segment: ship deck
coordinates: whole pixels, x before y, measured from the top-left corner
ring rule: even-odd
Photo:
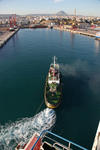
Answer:
[[[57,108],[59,105],[61,101],[62,92],[61,88],[61,84],[59,85],[57,85],[57,90],[55,91],[50,91],[50,88],[46,79],[45,92],[44,90],[44,95],[46,106],[53,109],[53,108]]]

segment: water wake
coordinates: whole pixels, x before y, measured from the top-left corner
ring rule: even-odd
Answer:
[[[29,118],[24,118],[19,121],[14,122],[16,123],[8,124],[4,125],[6,126],[1,126],[0,129],[0,150],[14,150],[14,149],[16,146],[20,141],[27,142],[32,136],[35,131],[37,131],[39,133],[44,130],[47,129],[51,129],[51,128],[55,123],[56,119],[56,115],[54,111],[54,110],[47,108],[46,109],[42,111],[33,117]]]

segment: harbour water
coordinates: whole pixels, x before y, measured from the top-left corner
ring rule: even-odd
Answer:
[[[62,73],[63,93],[63,97],[61,106],[55,110],[57,119],[54,127],[53,128],[53,132],[57,133],[60,135],[89,149],[91,149],[94,138],[100,117],[100,42],[93,38],[62,31],[53,30],[47,29],[22,29],[15,34],[6,44],[3,48],[0,48],[0,124],[5,127],[5,124],[9,124],[21,119],[21,118],[34,116],[37,112],[46,108],[44,104],[42,106],[40,110],[39,108],[44,99],[43,97],[45,80],[53,56],[57,56],[60,67]]]

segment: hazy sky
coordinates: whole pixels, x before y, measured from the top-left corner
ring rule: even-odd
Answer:
[[[0,14],[3,13],[1,14],[11,13],[22,14],[39,13],[55,13],[61,10],[62,10],[69,14],[73,14],[74,12],[75,7],[77,11],[77,14],[84,15],[100,16],[100,0],[0,0]]]

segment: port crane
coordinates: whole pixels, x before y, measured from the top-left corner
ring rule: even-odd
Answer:
[[[10,28],[8,29],[11,31],[15,31],[13,30],[17,28],[16,19],[16,15],[13,15],[9,17]]]

